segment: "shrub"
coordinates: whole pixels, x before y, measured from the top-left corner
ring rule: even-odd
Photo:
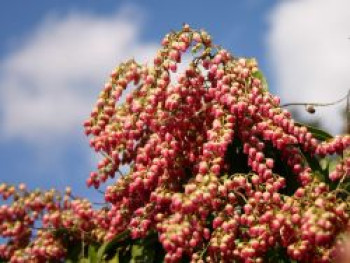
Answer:
[[[98,188],[106,182],[105,199],[106,205],[98,209],[88,200],[74,197],[68,187],[63,195],[54,190],[29,192],[24,186],[1,185],[0,192],[5,200],[12,197],[12,202],[0,206],[0,235],[9,241],[0,247],[1,257],[12,262],[82,261],[99,262],[111,260],[125,262],[282,262],[334,262],[341,257],[349,223],[348,179],[350,172],[349,135],[333,137],[326,132],[295,122],[288,111],[281,107],[279,98],[269,93],[267,85],[255,59],[235,57],[226,50],[214,44],[208,32],[192,30],[187,24],[180,31],[167,34],[152,63],[143,66],[130,59],[113,70],[99,97],[90,117],[84,124],[92,148],[104,156],[87,180],[87,186]],[[192,58],[184,70],[180,69],[185,52]],[[126,174],[122,174],[123,167],[130,168]],[[117,177],[112,183],[106,180]]]

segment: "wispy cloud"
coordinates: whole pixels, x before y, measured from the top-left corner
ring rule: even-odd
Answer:
[[[125,8],[110,16],[101,16],[84,13],[72,13],[64,17],[50,16],[38,27],[16,48],[0,61],[0,127],[0,131],[2,139],[18,138],[30,142],[36,142],[55,140],[59,137],[70,135],[79,130],[83,121],[88,115],[99,90],[110,71],[123,60],[132,57],[144,61],[155,53],[156,44],[141,41],[140,36],[142,28],[142,13],[134,8]]]
[[[284,102],[314,101],[321,102],[326,102],[338,99],[345,95],[350,88],[350,13],[350,1],[346,0],[292,0],[288,1],[280,1],[269,16],[271,29],[268,36],[269,56],[273,62],[277,89]],[[339,133],[344,121],[342,114],[343,106],[319,109],[317,115],[322,121],[323,127],[332,132]]]

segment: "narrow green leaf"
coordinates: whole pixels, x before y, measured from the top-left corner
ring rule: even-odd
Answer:
[[[97,262],[102,262],[103,259],[106,254],[117,247],[119,242],[123,240],[128,237],[129,233],[129,231],[127,230],[114,237],[112,241],[106,242],[98,249],[97,254]]]
[[[132,246],[131,255],[132,257],[131,262],[133,263],[152,262],[154,261],[155,254],[155,250],[153,244],[146,245],[142,244],[135,244]]]
[[[332,156],[330,157],[322,158],[321,162],[320,162],[322,167],[324,171],[325,177],[325,181],[323,182],[327,183],[331,190],[336,188],[338,183],[330,180],[329,175],[334,170],[341,159],[341,157],[339,156]],[[323,163],[323,167],[322,165]]]
[[[131,261],[131,245],[129,245],[122,247],[118,248],[118,252],[117,250],[119,257],[119,263],[130,263]]]
[[[329,168],[330,162],[329,158],[325,157],[327,158],[322,158],[320,161],[320,165],[323,170],[325,171],[329,171]]]
[[[317,158],[310,155],[309,153],[303,152],[303,154],[305,157],[309,165],[312,170],[312,171],[316,172],[315,171],[321,172],[323,171],[321,166]]]
[[[332,139],[333,137],[332,135],[327,132],[317,128],[301,123],[297,122],[295,124],[300,127],[301,126],[305,126],[308,130],[308,131],[312,133],[313,136],[317,139],[321,141],[326,141],[324,140]]]
[[[257,71],[252,74],[253,76],[253,77],[260,79],[258,80],[260,80],[262,84],[264,89],[267,90],[268,90],[268,86],[267,81],[265,77],[261,71]]]
[[[106,262],[107,263],[119,263],[120,262],[119,259],[119,251],[118,249],[114,257]]]
[[[144,252],[144,247],[141,245],[133,245],[132,248],[131,252],[132,258],[132,262],[135,263],[143,256]]]
[[[329,160],[329,168],[328,166],[329,172],[336,170],[334,169],[336,169],[336,165],[340,162],[342,158],[340,156],[336,156],[338,157],[335,157]]]
[[[88,255],[89,263],[98,263],[97,258],[97,249],[95,245],[89,245],[88,250]]]

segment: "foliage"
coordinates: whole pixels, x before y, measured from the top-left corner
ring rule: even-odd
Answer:
[[[350,171],[350,135],[334,137],[324,131],[295,122],[288,111],[281,108],[279,98],[269,93],[266,81],[255,60],[235,57],[226,50],[213,44],[210,35],[204,31],[196,31],[185,25],[180,31],[167,34],[151,65],[140,65],[133,60],[121,64],[113,71],[102,90],[89,119],[83,124],[92,148],[104,157],[87,180],[87,186],[99,188],[110,178],[118,177],[105,190],[106,205],[98,209],[88,200],[73,196],[69,187],[63,195],[54,190],[29,192],[23,184],[16,187],[4,184],[0,186],[0,192],[4,199],[13,199],[0,207],[0,235],[8,241],[0,247],[0,257],[13,262],[140,262],[335,262],[342,256],[349,225],[349,211],[348,186]],[[177,70],[183,55],[190,50],[193,59],[182,73]],[[135,89],[122,101],[122,94],[131,88]],[[121,166],[128,166],[130,170],[125,176],[121,171]]]

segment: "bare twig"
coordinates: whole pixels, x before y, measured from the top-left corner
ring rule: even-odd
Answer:
[[[339,103],[346,99],[348,99],[349,101],[350,89],[348,93],[347,94],[347,95],[336,101],[328,103],[312,103],[308,102],[296,103],[290,103],[282,104],[281,107],[298,106],[307,106],[309,105],[319,107],[331,106]]]

